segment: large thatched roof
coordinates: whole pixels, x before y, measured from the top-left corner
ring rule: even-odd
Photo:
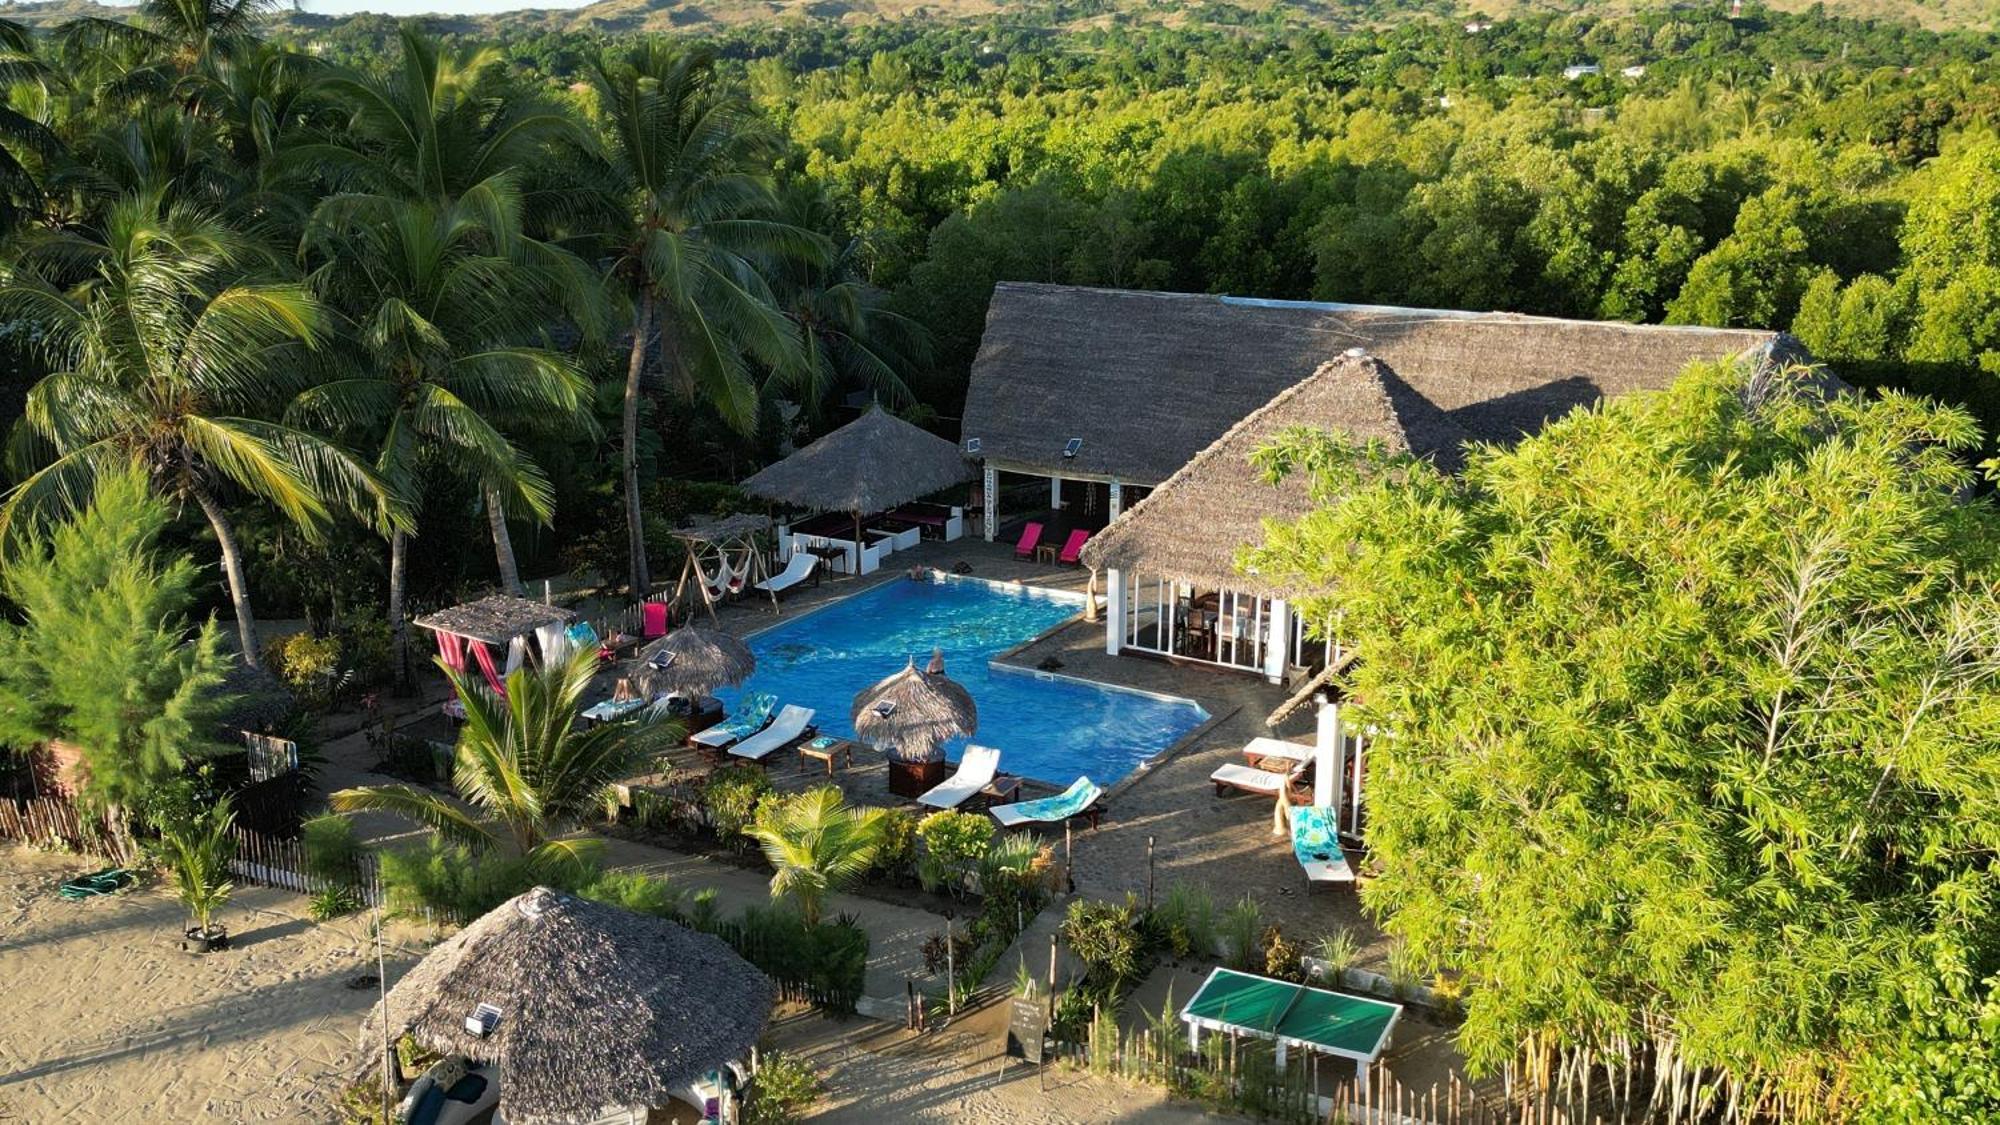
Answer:
[[[917,670],[912,659],[907,667],[857,694],[852,703],[851,721],[858,737],[874,745],[892,749],[899,757],[914,761],[935,760],[939,745],[952,737],[976,735],[978,722],[976,704],[963,686],[945,675],[941,653],[934,652],[927,669]]]
[[[718,939],[653,917],[539,888],[504,903],[432,950],[391,989],[387,998],[391,1036],[405,1032],[427,1049],[500,1065],[502,1113],[509,1123],[586,1123],[615,1108],[665,1106],[679,1090],[726,1062],[746,1057],[767,1023],[777,993],[771,982]],[[500,1008],[499,1024],[484,1038],[466,1031],[466,1020],[482,1002]],[[383,1007],[379,1002],[363,1025],[363,1052],[381,1050]]]
[[[639,690],[648,697],[673,692],[699,695],[721,686],[740,684],[755,670],[755,657],[746,644],[735,635],[717,630],[705,630],[689,625],[676,630],[642,649],[635,667],[634,680]]]
[[[435,631],[448,633],[502,647],[516,637],[534,633],[537,629],[554,624],[567,624],[575,619],[575,614],[567,609],[509,595],[493,595],[415,618],[415,625]]]
[[[1788,336],[1760,331],[1646,326],[1495,314],[1005,283],[996,286],[967,395],[961,432],[990,464],[1144,484],[1164,481],[1241,419],[1351,348],[1360,347],[1392,370],[1410,392],[1471,437],[1510,441],[1573,407],[1611,395],[1665,386],[1689,361],[1767,348],[1795,350]],[[1061,456],[1069,438],[1084,439],[1074,459]]]
[[[884,511],[971,479],[976,471],[955,445],[877,407],[745,480],[740,487],[750,495],[812,511],[869,514]]]

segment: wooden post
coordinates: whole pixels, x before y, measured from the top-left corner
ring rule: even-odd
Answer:
[[[1154,907],[1155,869],[1155,837],[1148,834],[1147,841],[1147,881],[1146,902],[1149,913]]]

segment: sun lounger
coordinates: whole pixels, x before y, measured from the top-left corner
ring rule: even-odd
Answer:
[[[747,698],[744,707],[735,716],[693,735],[690,740],[695,745],[716,749],[728,746],[762,729],[767,723],[776,704],[775,697],[767,693],[755,693]]]
[[[583,711],[582,717],[593,722],[606,722],[620,719],[632,714],[645,706],[647,701],[641,699],[630,699],[626,700],[608,700],[602,701]]]
[[[811,730],[811,722],[815,713],[813,709],[786,704],[769,726],[729,748],[729,754],[733,757],[761,763],[774,752],[798,740]]]
[[[794,551],[782,572],[756,584],[754,588],[760,593],[781,594],[805,582],[814,572],[820,561],[819,557],[803,551]]]
[[[992,783],[997,775],[1000,753],[997,749],[975,745],[967,747],[956,771],[951,777],[918,797],[919,804],[938,809],[953,809]]]
[[[1028,559],[1033,557],[1043,531],[1043,526],[1040,522],[1029,521],[1024,528],[1022,535],[1015,548],[1014,554],[1016,559]]]
[[[1230,789],[1276,798],[1281,789],[1297,786],[1311,761],[1305,761],[1284,773],[1258,769],[1238,763],[1226,763],[1210,774],[1218,796],[1223,796]]]
[[[1077,529],[1072,531],[1058,557],[1060,563],[1067,565],[1079,565],[1081,552],[1090,537],[1090,532],[1083,529]]]
[[[1028,801],[996,806],[989,810],[1001,826],[1010,828],[1027,823],[1057,823],[1080,817],[1088,817],[1094,828],[1102,812],[1099,802],[1104,792],[1085,775],[1079,778],[1062,794]]]
[[[1265,737],[1255,737],[1243,746],[1243,754],[1246,760],[1253,764],[1261,760],[1279,759],[1294,762],[1312,761],[1316,753],[1315,746]]]
[[[1335,831],[1332,810],[1317,806],[1302,806],[1291,809],[1292,841],[1295,855],[1308,881],[1308,891],[1315,882],[1354,882],[1355,875],[1345,856]]]

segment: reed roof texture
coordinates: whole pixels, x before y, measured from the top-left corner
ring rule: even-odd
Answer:
[[[913,657],[906,668],[855,695],[850,719],[858,737],[878,747],[886,747],[906,761],[933,761],[939,756],[939,745],[950,738],[977,734],[977,708],[967,688],[945,675],[941,653],[935,651],[925,670],[916,669]]]
[[[725,1062],[746,1057],[767,1023],[777,993],[772,983],[719,939],[657,918],[540,888],[505,902],[432,950],[390,989],[386,1001],[391,1037],[406,1032],[426,1049],[498,1065],[501,1071],[500,1113],[510,1122],[528,1125],[587,1122],[618,1108],[666,1106],[678,1092]],[[364,1023],[361,1039],[364,1056],[381,1049],[385,1008],[379,1002]],[[466,1020],[482,1002],[500,1008],[498,1025],[483,1038],[467,1031]]]
[[[1150,485],[1165,481],[1242,419],[1338,356],[1357,346],[1380,361],[1415,396],[1471,437],[1505,442],[1537,428],[1545,420],[1603,397],[1665,386],[1687,362],[1763,349],[1793,349],[1788,337],[1764,331],[1646,326],[1526,316],[1100,289],[1025,283],[996,285],[963,412],[962,435],[981,441],[980,457],[1009,466]],[[1083,439],[1074,459],[1061,456],[1069,438]]]
[[[529,635],[546,625],[567,624],[575,619],[575,614],[568,609],[510,595],[492,595],[416,618],[414,623],[421,627],[464,637],[491,645],[504,646],[517,636]]]
[[[717,630],[706,630],[690,625],[678,629],[641,649],[632,677],[638,690],[649,698],[665,693],[702,694],[721,686],[740,684],[753,673],[756,665],[754,654],[739,637]],[[655,659],[671,653],[664,666]]]
[[[972,479],[976,470],[954,444],[877,407],[744,480],[740,488],[752,496],[812,511],[846,513],[858,516],[881,512]]]
[[[733,514],[706,522],[672,530],[670,535],[687,543],[702,544],[730,543],[758,536],[772,530],[773,522],[768,515],[748,513]]]

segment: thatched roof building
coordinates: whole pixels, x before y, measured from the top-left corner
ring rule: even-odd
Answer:
[[[989,466],[1012,471],[1148,485],[1164,482],[1241,420],[1349,349],[1360,348],[1393,374],[1388,389],[1411,419],[1426,409],[1476,439],[1511,440],[1570,409],[1608,396],[1664,386],[1691,360],[1762,350],[1802,354],[1789,338],[1774,332],[1630,325],[1516,315],[1005,283],[996,286],[967,394],[962,430]],[[1072,458],[1063,452],[1072,437],[1082,439]]]
[[[508,1121],[526,1125],[587,1122],[621,1108],[665,1106],[706,1073],[748,1054],[767,1023],[777,993],[771,982],[717,938],[616,907],[538,888],[501,905],[432,950],[389,991],[386,1002],[391,1037],[406,1033],[428,1050],[500,1066],[500,1111]],[[382,1049],[384,1006],[378,1003],[365,1022],[360,1040],[365,1055]],[[482,1003],[499,1008],[498,1023],[483,1037],[467,1030],[467,1020]]]
[[[945,674],[941,653],[935,652],[925,670],[916,669],[913,657],[906,668],[859,692],[853,700],[850,718],[858,737],[874,745],[889,748],[894,758],[907,761],[934,761],[942,758],[941,744],[951,738],[976,734],[978,726],[977,706],[966,688]]]
[[[881,512],[970,480],[975,470],[956,446],[877,407],[746,479],[740,487],[750,495],[811,511],[843,513],[858,516]]]
[[[553,625],[566,625],[575,620],[576,615],[568,609],[510,595],[493,595],[415,618],[414,624],[424,628],[503,648],[516,637],[533,635],[537,630]]]

